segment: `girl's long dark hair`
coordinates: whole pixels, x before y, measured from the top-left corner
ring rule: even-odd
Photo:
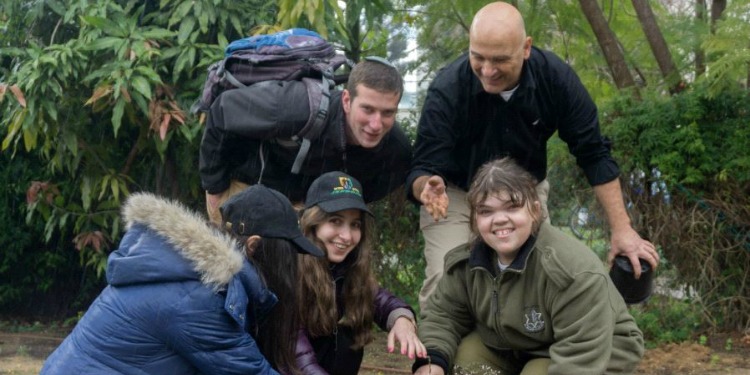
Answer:
[[[252,261],[257,267],[268,288],[278,297],[279,301],[260,325],[255,339],[262,353],[277,371],[288,374],[299,374],[296,364],[296,356],[295,352],[297,333],[299,323],[297,307],[298,303],[297,290],[297,248],[287,240],[271,238],[263,238],[251,257]]]
[[[353,349],[361,349],[372,340],[372,326],[374,318],[374,298],[378,290],[378,286],[371,268],[371,256],[373,239],[371,231],[375,227],[371,217],[362,213],[362,235],[360,243],[347,257],[354,257],[353,261],[345,275],[343,290],[344,314],[340,321],[338,320],[334,281],[329,268],[331,264],[326,257],[317,258],[305,256],[299,256],[300,271],[298,289],[301,303],[298,308],[301,322],[311,337],[316,337],[332,335],[338,324],[351,328],[354,333]],[[320,248],[325,250],[325,245],[314,235],[317,228],[331,216],[316,206],[304,210],[300,223],[303,233]]]

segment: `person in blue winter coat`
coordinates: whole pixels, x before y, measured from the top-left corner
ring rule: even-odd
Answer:
[[[398,342],[401,354],[413,358],[426,356],[426,350],[417,336],[414,313],[409,305],[377,284],[371,268],[371,257],[374,222],[363,198],[362,186],[357,179],[342,172],[333,171],[323,174],[312,183],[308,191],[304,210],[300,221],[303,233],[327,253],[325,258],[299,257],[299,284],[301,328],[297,343],[297,365],[304,375],[344,375],[357,374],[362,361],[364,348],[372,339],[373,322],[388,333],[387,351],[393,352]]]
[[[280,371],[296,373],[294,348],[297,332],[296,265],[298,252],[322,257],[322,252],[303,236],[298,226],[297,216],[290,203],[282,194],[260,185],[255,185],[234,196],[221,207],[222,227],[217,227],[178,203],[144,193],[133,194],[124,205],[123,216],[127,231],[118,248],[109,256],[106,274],[108,285],[93,303],[72,332],[46,361],[40,374],[276,374]]]

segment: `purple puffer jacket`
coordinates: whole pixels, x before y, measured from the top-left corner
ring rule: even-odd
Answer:
[[[305,328],[299,330],[296,348],[296,364],[304,375],[318,375],[357,374],[361,363],[364,350],[352,350],[349,345],[353,342],[352,331],[344,327],[337,327],[334,335],[310,339]],[[404,316],[415,321],[415,315],[412,309],[408,304],[385,289],[381,287],[376,294],[374,302],[374,322],[384,331],[390,331],[398,317]],[[336,293],[339,317],[343,316],[343,311],[341,294],[343,283],[343,277],[336,277]]]

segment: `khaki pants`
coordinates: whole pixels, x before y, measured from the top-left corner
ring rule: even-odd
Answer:
[[[447,217],[436,222],[423,206],[420,209],[420,226],[425,242],[424,254],[426,263],[424,282],[419,294],[419,300],[421,311],[425,310],[427,298],[435,289],[439,280],[442,276],[443,272],[444,257],[447,252],[460,245],[469,243],[471,234],[469,224],[469,208],[466,198],[466,192],[452,185],[448,185],[446,190],[449,200],[449,204],[447,212]],[[549,222],[549,217],[547,209],[547,203],[549,191],[549,183],[546,179],[537,185],[537,191],[542,208],[542,212]]]
[[[513,358],[508,358],[493,351],[485,346],[477,332],[472,332],[461,341],[458,348],[455,361],[455,366],[463,369],[465,373],[479,374],[490,373],[497,373],[501,375],[547,375],[550,362],[550,358],[536,358],[523,363]]]
[[[251,186],[240,181],[232,180],[228,189],[223,192],[219,200],[219,201],[215,207],[211,207],[208,201],[208,193],[206,193],[206,201],[207,213],[210,221],[216,223],[217,225],[221,225],[221,214],[219,209],[223,203],[227,200],[232,196],[240,192],[246,188]]]

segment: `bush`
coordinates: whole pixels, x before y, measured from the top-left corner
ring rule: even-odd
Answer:
[[[654,295],[647,303],[631,307],[630,311],[644,335],[647,348],[654,348],[667,343],[676,343],[690,340],[693,336],[693,332],[700,327],[701,323],[700,309],[691,300],[680,300],[661,295]]]
[[[750,328],[750,275],[747,271],[750,266],[750,135],[747,119],[750,112],[750,96],[743,90],[728,90],[710,97],[698,86],[671,97],[650,97],[640,101],[624,98],[612,103],[605,112],[606,128],[614,139],[616,155],[621,162],[624,176],[637,176],[623,186],[640,218],[645,236],[660,246],[665,257],[675,266],[677,281],[694,289],[698,297],[692,302],[701,308],[702,322],[712,327],[732,330]],[[616,147],[621,144],[630,147]]]
[[[11,159],[4,152],[0,156],[0,178],[7,183],[0,185],[0,200],[4,208],[0,213],[0,227],[8,229],[0,232],[0,247],[4,255],[0,258],[0,315],[17,317],[26,321],[44,318],[67,316],[87,307],[102,287],[101,281],[94,274],[83,269],[79,261],[79,254],[73,250],[73,244],[69,242],[53,241],[52,246],[44,242],[44,223],[39,221],[26,224],[26,191],[32,179],[43,177],[43,168],[32,160],[21,157]]]

